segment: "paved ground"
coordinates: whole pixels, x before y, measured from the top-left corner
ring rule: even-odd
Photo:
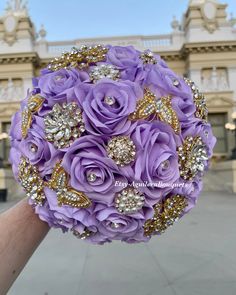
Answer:
[[[58,230],[52,230],[35,254],[9,293],[11,295],[151,295],[236,295],[236,257],[235,253],[236,245],[236,195],[206,193],[202,195],[196,208],[187,216],[162,236],[154,238],[149,244],[129,245],[118,243],[102,246],[91,246],[68,235],[62,235]]]

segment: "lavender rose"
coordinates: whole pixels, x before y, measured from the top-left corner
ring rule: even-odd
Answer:
[[[93,223],[91,223],[91,217],[90,220],[90,224],[86,227],[94,233],[91,236],[88,240],[94,243],[102,244],[105,242],[109,242],[113,240],[120,240],[130,242],[136,242],[140,240],[143,241],[148,241],[150,238],[143,236],[143,227],[145,220],[153,216],[153,210],[151,207],[147,207],[142,210],[134,215],[128,216],[118,213],[116,209],[112,206],[108,206],[100,203],[95,205],[92,211]],[[81,213],[78,211],[74,217],[80,220],[82,225],[87,218],[81,218]],[[78,223],[74,228],[80,232],[81,225]],[[82,216],[84,213],[82,211]]]
[[[131,139],[134,141],[137,151],[136,162],[133,164],[134,176],[136,182],[142,182],[148,184],[140,188],[147,196],[148,203],[154,205],[161,197],[163,193],[171,190],[171,185],[179,178],[178,157],[176,150],[176,143],[178,140],[170,126],[167,125],[161,122],[153,122],[152,124],[146,123],[139,123],[135,130],[131,135]],[[160,183],[160,185],[156,185]]]
[[[101,138],[90,135],[86,135],[76,140],[72,146],[68,150],[63,159],[62,164],[66,171],[70,174],[72,187],[88,194],[91,199],[107,204],[112,204],[114,197],[114,193],[120,190],[119,186],[115,186],[115,182],[119,181],[126,184],[127,180],[120,173],[116,164],[108,157],[103,140]]]
[[[115,46],[110,48],[108,52],[106,62],[110,63],[120,70],[120,73],[121,79],[127,80],[134,81],[138,70],[142,65],[140,57],[139,59],[140,53],[140,52],[136,50],[133,46],[121,47],[123,46]]]
[[[19,148],[21,152],[24,157],[28,158],[32,165],[38,165],[38,168],[42,175],[45,175],[51,172],[56,162],[60,160],[62,153],[56,149],[55,149],[54,145],[47,141],[45,137],[44,128],[44,122],[43,118],[34,115],[34,122],[29,130],[26,138],[21,140],[19,144]]]
[[[118,82],[108,79],[102,79],[92,88],[90,90],[86,97],[77,97],[84,111],[84,119],[87,131],[92,134],[97,135],[113,135],[125,133],[130,127],[132,123],[128,119],[129,114],[135,110],[137,97],[138,98],[142,97],[143,93],[139,85],[129,81]]]
[[[190,87],[185,83],[184,79],[175,74],[171,69],[163,67],[158,64],[154,65],[148,65],[142,73],[137,76],[137,80],[143,85],[148,87],[155,92],[157,91],[161,96],[168,95],[178,96],[184,98],[182,99],[187,99],[192,100],[192,93]]]
[[[216,139],[212,132],[212,129],[210,124],[204,122],[199,119],[195,119],[194,121],[189,122],[189,124],[184,126],[182,133],[183,138],[187,138],[185,137],[190,136],[194,137],[199,136],[202,138],[203,142],[206,146],[207,147],[207,151],[209,158],[213,155],[213,149],[215,145],[216,141]]]
[[[40,94],[47,99],[49,107],[56,102],[64,102],[69,97],[73,94],[73,88],[76,84],[84,81],[89,80],[89,76],[87,72],[83,71],[78,71],[75,69],[71,68],[69,69],[61,69],[57,71],[53,72],[48,71],[38,78],[38,81],[34,83],[36,88],[37,86],[40,90]]]

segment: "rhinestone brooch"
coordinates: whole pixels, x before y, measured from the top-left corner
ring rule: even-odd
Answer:
[[[181,177],[182,177],[187,180],[192,180],[199,172],[203,172],[205,167],[204,162],[208,160],[207,149],[201,138],[202,137],[186,137],[186,138],[183,145],[178,148],[179,164],[180,173]]]
[[[131,214],[135,213],[140,210],[143,206],[145,201],[145,198],[143,194],[139,193],[139,192],[137,189],[133,188],[125,188],[119,193],[117,195],[115,199],[115,208],[116,206],[118,212],[124,214]]]
[[[194,102],[196,106],[196,111],[195,113],[196,117],[201,119],[206,122],[208,121],[208,110],[206,104],[206,100],[203,94],[204,93],[201,93],[195,83],[189,79],[185,77],[184,79],[187,85],[191,88],[193,95]]]
[[[124,166],[127,165],[133,161],[134,161],[136,153],[136,148],[134,142],[127,136],[116,136],[118,137],[114,137],[108,142],[107,149],[108,157],[109,157],[114,160],[116,164],[120,166]]]
[[[48,184],[48,187],[55,191],[57,195],[58,204],[59,206],[66,205],[67,205],[78,208],[86,208],[90,206],[91,202],[87,196],[83,193],[75,190],[71,187],[68,184],[69,180],[68,179],[68,175],[60,163],[57,163],[53,171],[51,179]]]
[[[28,133],[28,129],[30,128],[32,122],[33,116],[33,114],[37,112],[41,107],[44,101],[44,99],[41,95],[37,94],[30,97],[27,104],[22,112],[22,114],[21,129],[23,138],[27,138],[26,137]]]
[[[137,104],[135,112],[134,112],[130,114],[130,120],[146,119],[152,115],[156,115],[160,120],[168,124],[173,128],[176,133],[179,133],[180,129],[180,124],[176,113],[173,109],[171,103],[171,96],[167,96],[159,98],[157,98],[155,94],[150,91],[149,89],[145,88],[144,94],[144,98],[138,101]]]
[[[113,65],[107,64],[101,64],[101,65],[94,67],[91,71],[89,75],[92,82],[95,83],[99,80],[103,78],[108,78],[114,80],[115,80],[119,79],[120,75],[119,70],[114,67]]]
[[[85,228],[84,232],[80,233],[76,230],[74,229],[72,229],[73,235],[79,239],[84,240],[91,236],[93,233],[93,232],[89,230],[86,228]]]
[[[146,236],[150,236],[153,234],[159,234],[164,233],[166,229],[174,224],[174,222],[178,220],[183,213],[184,210],[188,205],[187,199],[183,196],[179,195],[175,195],[170,197],[165,200],[158,203],[154,206],[154,214],[153,218],[146,221],[144,225],[144,233]]]
[[[53,143],[56,148],[63,148],[68,147],[72,144],[74,140],[78,138],[85,130],[81,111],[75,102],[67,104],[64,103],[62,106],[56,103],[53,107],[52,111],[51,111],[44,117],[45,129],[46,137],[48,141]]]
[[[46,198],[44,192],[44,184],[43,180],[39,174],[39,173],[36,167],[30,164],[29,160],[23,157],[22,156],[20,163],[18,167],[18,177],[21,184],[21,185],[26,192],[27,197],[28,197],[36,204],[34,205],[38,205],[42,206]]]
[[[143,53],[141,53],[140,57],[144,64],[156,64],[157,62],[157,61],[152,51],[148,50],[144,51]]]
[[[79,69],[83,69],[88,67],[92,64],[96,64],[94,63],[105,60],[106,56],[107,51],[108,53],[108,48],[105,47],[101,45],[88,46],[84,45],[79,48],[72,48],[72,51],[63,53],[61,56],[54,59],[49,63],[48,68],[49,70],[54,71],[64,68],[66,69],[70,67],[78,67]]]

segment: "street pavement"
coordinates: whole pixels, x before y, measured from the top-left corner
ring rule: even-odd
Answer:
[[[72,234],[63,234],[58,230],[52,230],[35,253],[22,273],[8,294],[13,295],[236,295],[236,195],[215,193],[203,193],[198,202],[197,207],[160,237],[154,237],[148,244],[138,244],[130,245],[118,242],[102,246],[89,245],[83,241],[78,240]],[[0,210],[7,206],[0,203]]]

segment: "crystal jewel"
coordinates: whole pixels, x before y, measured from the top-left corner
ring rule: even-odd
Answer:
[[[22,112],[22,114],[21,129],[23,138],[27,138],[26,137],[28,133],[28,129],[30,128],[32,122],[33,116],[33,114],[37,112],[41,107],[44,101],[44,99],[41,95],[37,94],[36,95],[32,95],[29,99],[27,104],[24,108]]]
[[[127,136],[116,136],[118,137],[114,137],[110,140],[109,140],[107,148],[108,156],[115,161],[116,164],[122,166],[127,165],[131,162],[134,161],[136,153],[136,148],[133,141]]]
[[[59,206],[66,205],[79,208],[86,208],[90,206],[91,205],[91,201],[89,199],[83,192],[77,191],[68,185],[69,179],[68,175],[60,163],[57,163],[52,173],[52,176],[50,180],[47,185],[53,190],[56,192],[57,196],[58,204]]]
[[[63,104],[62,106],[56,103],[53,107],[52,111],[51,111],[44,117],[45,129],[46,137],[48,141],[52,142],[56,148],[63,148],[68,147],[72,144],[74,140],[81,136],[85,129],[80,108],[78,107],[76,103],[72,102],[73,103]]]
[[[124,214],[131,214],[135,213],[140,210],[143,206],[145,201],[145,199],[144,195],[139,192],[136,188],[129,187],[124,189],[119,193],[117,195],[115,199],[115,205],[117,209],[118,212]]]
[[[76,67],[80,68],[78,69],[83,69],[88,67],[92,64],[94,64],[97,62],[103,61],[106,57],[106,53],[108,52],[108,48],[105,47],[101,45],[97,45],[89,46],[83,45],[79,48],[72,48],[71,52],[66,52],[61,55],[61,56],[54,59],[49,63],[48,68],[48,69],[52,71],[56,71],[63,68]]]
[[[43,180],[39,174],[39,173],[36,167],[30,164],[29,160],[26,158],[22,157],[20,163],[18,167],[18,177],[21,184],[21,185],[26,192],[27,197],[31,198],[35,205],[39,205],[42,206],[46,197],[45,198],[44,189],[44,184]]]
[[[168,227],[173,225],[175,221],[177,221],[183,213],[184,210],[188,205],[187,199],[183,196],[179,195],[174,195],[170,197],[169,197],[163,201],[158,202],[154,207],[154,214],[153,218],[150,219],[145,222],[144,227],[144,232],[146,236],[150,236],[153,234],[160,234],[164,232]]]
[[[80,232],[74,229],[72,231],[74,236],[78,238],[79,239],[84,240],[89,237],[93,234],[93,232],[89,230],[86,228],[85,229],[82,233],[78,233]]]
[[[30,150],[32,153],[36,153],[38,149],[38,148],[35,144],[31,144],[30,146]]]
[[[115,98],[111,96],[107,96],[107,98],[106,96],[104,100],[106,104],[111,106],[112,105],[115,103]]]
[[[142,53],[141,53],[140,57],[144,64],[156,64],[157,62],[156,57],[155,59],[154,53],[149,50],[146,50]]]
[[[116,229],[118,229],[120,226],[120,224],[113,222],[111,224],[111,228]]]
[[[185,77],[184,79],[187,85],[191,88],[193,95],[194,102],[196,106],[196,111],[195,113],[196,117],[201,119],[206,122],[208,121],[208,108],[207,110],[206,100],[203,94],[204,93],[201,93],[195,83],[188,78]]]
[[[178,87],[180,83],[177,79],[174,79],[172,82],[175,87]]]
[[[90,182],[95,182],[97,178],[96,174],[94,173],[89,173],[87,176],[87,180]]]
[[[202,137],[190,137],[190,136],[185,138],[184,144],[178,148],[179,164],[181,177],[182,177],[187,180],[192,180],[199,172],[201,173],[204,171],[205,167],[205,163],[208,159],[207,150],[206,146],[203,142],[201,138]]]
[[[176,133],[179,133],[180,129],[180,124],[176,113],[173,109],[171,103],[171,96],[164,96],[160,98],[157,98],[155,94],[151,92],[148,88],[145,88],[144,94],[144,98],[141,99],[137,102],[136,111],[130,114],[130,120],[146,119],[153,115],[157,116],[160,120],[168,124],[173,128]]]
[[[119,70],[114,67],[113,65],[107,64],[100,64],[102,65],[95,66],[91,71],[89,75],[90,75],[90,79],[95,83],[99,80],[103,78],[108,78],[114,80],[116,80],[120,78]]]

